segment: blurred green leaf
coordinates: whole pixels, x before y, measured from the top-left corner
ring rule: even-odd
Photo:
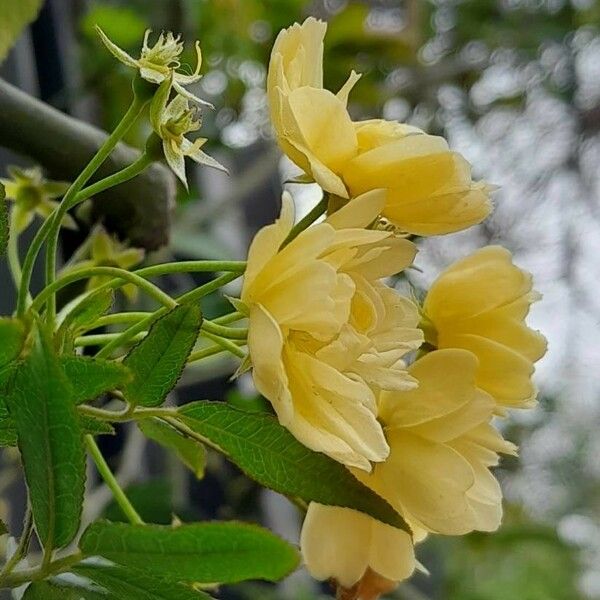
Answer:
[[[98,555],[121,565],[149,572],[153,575],[181,581],[204,583],[231,583],[250,579],[279,580],[295,570],[299,562],[299,556],[294,547],[265,529],[252,525],[233,522],[213,522],[172,527],[155,525],[135,525],[105,522],[91,524],[81,538],[79,546],[86,556]]]
[[[125,491],[129,500],[143,520],[151,523],[168,525],[172,523],[173,518],[172,495],[172,490],[170,482],[164,479],[156,479],[134,484],[127,487]],[[128,519],[116,501],[112,500],[105,509],[102,516],[109,521],[128,522]]]
[[[96,2],[80,22],[83,33],[92,39],[97,37],[94,27],[98,25],[115,44],[122,47],[141,48],[144,32],[148,27],[148,23],[141,15],[131,8],[123,6],[116,6],[103,2]]]
[[[68,544],[77,533],[82,508],[85,477],[85,453],[81,430],[72,397],[72,390],[52,346],[51,338],[39,325],[34,328],[32,348],[17,369],[7,399],[8,408],[15,425],[38,536],[45,547],[59,548]]]
[[[43,3],[43,0],[20,0],[17,2],[4,1],[0,2],[0,62],[2,62],[11,48],[27,25],[34,21]]]
[[[138,426],[145,436],[158,443],[162,446],[175,453],[179,458],[194,474],[199,480],[203,477],[206,464],[206,451],[203,444],[197,441],[185,437],[172,427],[164,422],[152,420],[138,421]]]
[[[356,479],[344,466],[323,454],[311,451],[302,444],[273,417],[264,414],[241,411],[219,402],[195,402],[179,409],[179,417],[184,424],[208,443],[222,452],[248,475],[262,485],[290,497],[323,504],[348,507],[369,514],[375,518],[396,527],[409,531],[408,526],[400,515],[383,499]]]
[[[186,364],[187,359],[199,335],[202,318],[200,308],[194,304],[179,305],[154,323],[146,336],[128,353],[123,362],[132,372],[133,378],[122,390],[127,400],[133,404],[150,407],[157,406],[163,402],[166,396],[175,386]]]
[[[119,566],[95,565],[89,565],[77,566],[73,571],[78,575],[88,578],[114,594],[116,598],[131,600],[207,600],[211,597],[202,592],[194,590],[179,583],[151,576],[140,571]]]
[[[61,363],[66,375],[70,382],[73,389],[73,401],[77,404],[95,399],[102,394],[121,387],[127,382],[132,379],[132,375],[126,367],[118,362],[81,356],[61,356]]]
[[[7,365],[18,357],[23,347],[25,339],[25,328],[22,322],[15,319],[0,317],[0,339],[2,342],[0,345],[0,369]]]

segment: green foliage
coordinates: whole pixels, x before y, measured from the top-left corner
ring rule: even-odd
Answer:
[[[0,521],[0,535],[4,535],[4,534],[8,533],[8,529],[5,523],[1,520]]]
[[[268,531],[257,526],[233,522],[217,522],[183,525],[176,527],[153,525],[142,526],[107,522],[93,523],[84,533],[78,545],[86,556],[98,555],[118,564],[180,581],[204,583],[230,583],[251,579],[260,579],[276,581],[286,576],[298,566],[299,559],[297,551],[289,544]]]
[[[89,10],[82,20],[81,25],[82,31],[88,36],[95,39],[97,35],[94,28],[97,24],[113,42],[122,47],[139,49],[145,31],[148,27],[148,23],[135,11],[126,7],[121,7],[98,3]]]
[[[84,434],[99,435],[115,435],[115,428],[109,423],[88,415],[78,415],[81,428]]]
[[[185,465],[200,479],[203,477],[206,464],[206,452],[204,446],[199,442],[185,437],[172,427],[164,422],[155,420],[138,421],[138,426],[144,435],[158,443],[167,449],[174,452]]]
[[[61,367],[59,359],[54,352],[50,337],[37,325],[33,331],[33,342],[30,351],[17,368],[7,400],[9,410],[15,425],[38,536],[45,547],[58,548],[67,545],[77,533],[82,508],[85,476],[85,455],[81,430],[72,398],[72,389]]]
[[[0,182],[0,256],[3,256],[6,252],[9,236],[10,235],[9,230],[8,207],[5,199],[6,195],[4,185]]]
[[[85,587],[69,584],[56,582],[42,581],[38,581],[29,585],[23,596],[23,600],[116,600],[120,597],[105,594],[104,592],[100,591],[91,590]]]
[[[179,415],[184,424],[223,453],[248,475],[259,483],[291,498],[299,498],[307,502],[314,501],[322,504],[349,507],[368,514],[388,524],[407,530],[408,526],[397,512],[383,499],[356,479],[344,466],[325,455],[311,451],[301,443],[273,417],[264,414],[239,411],[223,403],[209,402],[197,402],[180,408]]]
[[[575,575],[578,570],[573,549],[562,542],[551,528],[523,523],[516,526],[508,526],[493,534],[473,534],[465,538],[435,540],[435,544],[443,553],[447,575],[443,596],[449,600],[505,600],[515,598],[531,600],[575,600],[580,598]]]
[[[2,342],[0,345],[0,369],[4,367],[16,359],[19,355],[23,347],[25,339],[25,328],[22,322],[15,319],[5,318],[0,318],[0,339]]]
[[[126,399],[134,405],[152,407],[160,405],[176,384],[185,366],[188,357],[198,337],[202,320],[200,308],[192,303],[176,307],[153,324],[146,337],[133,348],[125,358],[124,363],[133,373],[133,379],[122,389]]]
[[[100,585],[118,598],[130,600],[207,600],[211,597],[202,592],[194,590],[179,583],[151,576],[138,570],[119,566],[97,565],[81,565],[72,570],[77,574],[87,578]]]
[[[172,503],[173,491],[170,482],[165,479],[155,479],[133,484],[124,489],[130,502],[144,521],[159,524],[170,525],[173,520],[173,508]],[[127,516],[116,501],[112,500],[104,510],[102,517],[110,521],[121,522],[128,522]]]
[[[60,340],[64,340],[68,333],[73,337],[77,336],[83,330],[88,328],[101,316],[110,309],[114,301],[114,291],[110,289],[104,289],[91,292],[83,296],[83,299],[79,299],[66,315],[58,331],[58,336]]]
[[[73,401],[77,404],[95,399],[102,394],[120,387],[132,378],[131,374],[127,368],[117,362],[80,356],[63,356],[60,361],[73,389]]]
[[[17,2],[10,2],[6,1],[0,2],[0,62],[3,61],[10,49],[16,41],[25,27],[35,19],[43,3],[43,0],[20,0]]]

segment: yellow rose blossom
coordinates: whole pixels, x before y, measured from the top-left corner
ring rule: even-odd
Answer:
[[[284,194],[281,216],[275,224],[264,228],[257,234],[250,248],[241,299],[249,311],[248,343],[256,388],[271,402],[281,423],[309,448],[322,452],[347,465],[370,471],[371,463],[384,460],[389,450],[376,415],[376,394],[381,389],[405,389],[414,387],[414,381],[407,373],[402,357],[422,343],[422,334],[416,328],[415,306],[411,301],[381,283],[380,279],[403,270],[412,263],[416,250],[412,243],[386,232],[363,229],[380,209],[384,193],[371,192],[334,214],[329,221],[308,228],[280,250],[293,225],[292,198]]]
[[[472,181],[470,165],[460,154],[451,151],[443,138],[429,135],[414,127],[381,120],[353,123],[347,111],[348,94],[360,76],[352,72],[348,81],[336,95],[323,88],[322,57],[326,24],[309,17],[302,25],[296,24],[280,33],[272,50],[267,87],[272,120],[278,141],[284,153],[325,190],[342,198],[354,198],[368,191],[385,187],[387,194],[383,215],[403,231],[420,235],[435,235],[458,231],[480,222],[490,213],[491,205],[489,198],[490,186]]]
[[[525,322],[531,303],[539,299],[539,294],[532,290],[532,279],[530,275],[513,264],[510,252],[500,246],[488,246],[453,264],[439,276],[429,290],[423,306],[424,323],[429,343],[439,348],[463,348],[472,352],[478,357],[477,385],[493,396],[501,407],[529,407],[535,402],[536,389],[532,381],[534,363],[542,357],[546,350],[546,340],[540,333],[529,328]]]
[[[464,349],[437,350],[426,355],[409,367],[409,372],[418,382],[418,388],[406,391],[385,391],[380,394],[379,413],[391,451],[386,461],[376,465],[370,474],[353,470],[354,475],[387,500],[412,526],[415,542],[422,540],[427,532],[457,535],[475,530],[492,531],[499,526],[502,513],[500,487],[488,468],[497,465],[499,452],[514,453],[515,447],[502,439],[489,422],[493,414],[494,400],[474,385],[478,359]],[[307,568],[318,579],[334,578],[343,588],[352,588],[366,577],[372,582],[373,573],[390,582],[397,582],[411,575],[416,565],[411,536],[363,514],[344,508],[313,504],[309,506],[301,537],[301,548]]]

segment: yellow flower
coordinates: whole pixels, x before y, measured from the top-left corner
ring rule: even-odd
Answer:
[[[353,123],[347,111],[348,94],[360,76],[352,72],[348,81],[336,95],[323,88],[322,64],[325,24],[310,17],[301,25],[297,24],[280,33],[272,50],[267,87],[272,120],[278,141],[284,153],[325,190],[342,198],[354,198],[368,191],[385,187],[387,194],[383,215],[403,231],[420,235],[434,235],[459,231],[482,221],[490,213],[489,186],[472,182],[470,165],[460,154],[451,151],[443,138],[428,135],[417,128],[383,120],[375,120]]]
[[[14,166],[7,168],[11,179],[0,179],[5,188],[6,200],[12,200],[15,204],[11,218],[13,224],[18,234],[26,229],[32,221],[35,213],[43,218],[47,218],[55,209],[59,203],[53,199],[63,196],[71,184],[67,182],[46,180],[38,166],[28,169],[22,169]],[[65,215],[61,225],[70,229],[77,229],[77,225],[70,215]]]
[[[281,423],[309,448],[325,453],[344,464],[370,471],[372,462],[385,460],[388,447],[376,415],[376,394],[381,389],[406,389],[414,386],[414,381],[407,375],[402,356],[421,345],[422,335],[415,328],[415,308],[413,303],[381,283],[380,279],[402,270],[411,264],[416,251],[413,244],[388,232],[363,229],[380,209],[384,199],[382,192],[371,192],[334,214],[328,221],[309,228],[279,250],[294,224],[292,198],[284,194],[281,216],[275,224],[264,228],[257,234],[250,248],[241,299],[249,311],[248,343],[256,388],[271,402]]]
[[[345,164],[342,175],[352,198],[374,188],[384,188],[388,191],[383,215],[402,230],[419,235],[433,235],[450,233],[461,230],[483,221],[491,211],[489,195],[492,188],[484,183],[473,183],[469,163],[458,153],[451,151],[443,138],[429,135],[413,127],[381,120],[355,123],[359,146],[359,154]]]
[[[344,588],[352,588],[364,579],[374,579],[372,574],[376,574],[390,583],[387,592],[394,588],[394,583],[410,577],[416,566],[413,543],[410,534],[378,521],[367,515],[350,509],[311,503],[309,507],[303,524],[300,543],[305,565],[314,578],[320,580],[335,579],[338,584]]]
[[[532,303],[541,297],[532,289],[532,276],[513,264],[510,252],[498,246],[488,246],[455,263],[440,275],[429,291],[423,306],[425,328],[429,343],[439,348],[463,348],[474,353],[478,357],[477,385],[492,395],[500,406],[525,408],[532,405],[536,397],[536,389],[531,379],[534,369],[534,362],[540,359],[546,351],[546,340],[540,333],[529,328],[524,322]]]
[[[190,92],[183,86],[192,84],[200,80],[202,76],[199,74],[202,62],[200,43],[196,41],[197,66],[193,73],[187,74],[176,71],[181,67],[180,56],[183,50],[183,45],[180,35],[176,36],[171,32],[161,33],[153,46],[149,46],[149,37],[152,30],[146,30],[144,37],[142,50],[139,58],[135,59],[111,41],[101,29],[96,25],[96,30],[101,40],[114,57],[122,63],[138,70],[141,77],[145,80],[158,85],[170,79],[176,92],[191,100],[209,106],[213,106]]]
[[[359,76],[353,72],[347,83],[336,95],[323,88],[323,41],[327,24],[310,17],[301,25],[296,24],[280,33],[274,45],[269,66],[267,89],[272,122],[280,145],[284,153],[327,191],[348,199],[347,189],[339,174],[346,162],[355,155],[358,149],[357,138],[351,119],[346,109],[347,95]]]
[[[143,249],[128,247],[115,238],[109,235],[103,227],[96,226],[82,247],[78,249],[73,258],[74,262],[65,268],[63,272],[71,272],[92,267],[103,266],[116,267],[129,270],[143,261],[145,253]],[[112,278],[109,276],[95,276],[88,279],[87,290],[93,290]],[[131,301],[135,300],[137,293],[137,287],[132,284],[126,284],[121,288],[126,297]]]
[[[187,188],[187,181],[185,171],[185,157],[189,157],[197,163],[213,167],[226,172],[226,168],[213,158],[201,150],[207,139],[198,137],[193,143],[185,137],[186,134],[199,130],[202,124],[196,109],[190,107],[188,99],[178,94],[170,101],[170,79],[161,84],[151,103],[150,112],[150,120],[155,132],[162,140],[162,146],[165,158],[169,166]]]
[[[353,470],[354,475],[389,502],[411,525],[415,542],[421,541],[428,532],[457,535],[474,530],[493,531],[499,526],[502,513],[500,487],[488,468],[498,463],[498,452],[514,453],[514,446],[504,441],[489,423],[494,407],[493,398],[475,386],[477,358],[466,350],[436,350],[409,366],[409,372],[418,382],[418,388],[406,391],[385,391],[380,394],[379,413],[391,451],[386,461],[375,466],[371,474]],[[308,570],[318,579],[334,578],[346,589],[374,573],[391,582],[400,581],[412,573],[416,564],[410,535],[350,509],[310,504],[302,530],[301,547]]]

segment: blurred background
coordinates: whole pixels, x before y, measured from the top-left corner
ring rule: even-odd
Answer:
[[[549,338],[549,352],[538,366],[539,404],[535,410],[514,413],[504,433],[521,447],[520,459],[505,459],[498,472],[506,497],[506,518],[500,533],[428,541],[419,548],[419,558],[430,572],[402,585],[393,597],[408,600],[600,600],[600,270],[600,2],[593,0],[271,0],[47,0],[35,24],[23,35],[0,69],[0,75],[17,87],[74,116],[110,131],[129,102],[131,72],[107,53],[92,30],[98,23],[115,43],[137,56],[145,28],[180,31],[187,42],[185,60],[194,65],[193,39],[202,41],[204,76],[193,91],[216,106],[205,114],[201,134],[209,139],[206,149],[230,169],[231,176],[189,164],[190,191],[178,188],[168,247],[153,251],[162,232],[146,231],[147,261],[169,258],[243,258],[254,232],[277,215],[283,181],[296,174],[295,167],[281,157],[271,136],[265,92],[266,71],[271,46],[279,30],[312,14],[330,22],[325,51],[325,86],[336,91],[353,68],[364,75],[351,96],[352,117],[397,119],[444,136],[473,163],[476,176],[499,186],[492,219],[466,232],[419,241],[418,268],[409,275],[414,286],[426,286],[445,265],[487,243],[501,243],[514,252],[516,263],[532,272],[544,299],[533,308],[530,323]],[[301,518],[284,498],[260,490],[218,456],[208,455],[201,480],[143,439],[136,429],[121,429],[116,437],[102,439],[119,475],[145,519],[169,523],[173,510],[181,519],[239,517],[262,522],[295,541]],[[216,359],[188,371],[173,403],[214,397],[257,411],[262,407],[247,376],[231,382],[234,363]],[[328,590],[300,572],[278,587],[250,584],[220,591],[226,599],[311,599],[328,597]],[[11,473],[14,458],[4,449],[0,483],[5,513],[23,491]],[[313,186],[284,184],[295,196],[300,215],[308,211],[319,195]],[[101,485],[93,490],[96,514],[122,518]],[[30,165],[28,158],[0,148],[0,177],[8,164]],[[2,264],[2,312],[10,311],[14,300],[7,272]],[[128,136],[128,144],[142,146],[149,130],[143,124]],[[73,234],[62,239],[66,259],[82,240]],[[223,301],[215,298],[206,310],[214,316],[226,310]],[[166,282],[172,290],[188,287],[191,280],[177,277]],[[14,507],[9,518],[17,524],[21,516]]]

